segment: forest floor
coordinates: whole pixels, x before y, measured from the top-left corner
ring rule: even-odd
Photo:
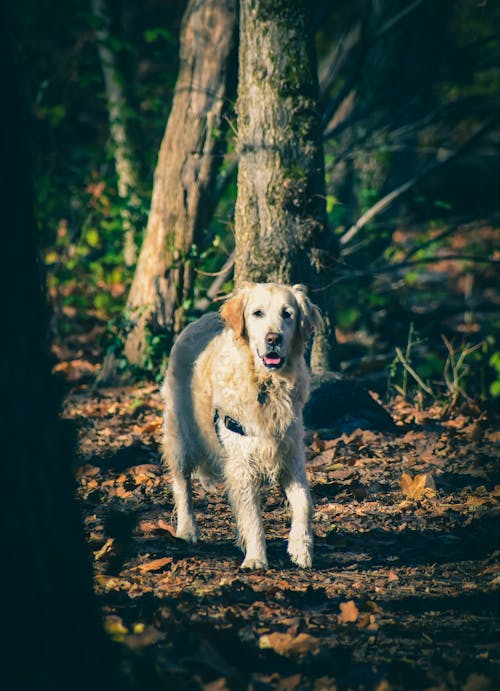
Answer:
[[[388,407],[399,429],[394,433],[355,429],[327,441],[316,436],[308,438],[307,465],[314,503],[315,556],[312,571],[292,567],[285,551],[290,512],[280,492],[271,486],[263,489],[263,508],[268,543],[269,571],[248,573],[238,570],[243,557],[234,543],[234,525],[223,490],[211,495],[195,482],[195,507],[202,538],[198,545],[188,545],[175,537],[172,497],[167,476],[160,463],[161,403],[156,386],[144,384],[133,387],[93,391],[87,386],[75,387],[66,398],[64,415],[75,422],[79,434],[77,483],[87,537],[95,565],[95,586],[104,616],[105,628],[121,653],[123,675],[141,689],[200,689],[218,691],[229,689],[329,690],[338,689],[418,689],[484,691],[500,688],[499,602],[500,568],[499,476],[497,463],[500,443],[499,420],[473,406],[447,417],[439,404],[422,411],[400,398]]]

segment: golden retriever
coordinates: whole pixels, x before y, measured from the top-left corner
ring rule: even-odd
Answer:
[[[202,481],[224,480],[237,524],[238,541],[245,555],[241,568],[260,569],[268,567],[260,504],[260,489],[263,481],[278,481],[285,492],[292,510],[292,520],[288,543],[288,552],[293,562],[302,567],[311,567],[313,542],[311,523],[312,506],[305,470],[302,411],[309,394],[309,376],[304,357],[304,350],[313,330],[320,322],[320,311],[309,299],[302,285],[287,286],[274,283],[260,284],[245,283],[222,307],[219,314],[209,313],[187,327],[178,338],[172,350],[162,392],[165,403],[163,455],[170,468],[177,516],[177,536],[189,542],[197,542],[198,533],[193,510],[191,480],[194,475]]]

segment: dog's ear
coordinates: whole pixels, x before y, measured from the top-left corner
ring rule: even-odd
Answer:
[[[238,338],[244,337],[245,329],[244,311],[247,293],[250,283],[244,283],[234,294],[234,295],[223,304],[220,310],[220,315],[228,327],[232,329]]]
[[[322,320],[320,309],[307,297],[307,290],[305,286],[301,284],[292,285],[292,291],[298,305],[299,309],[298,321],[297,326],[300,337],[303,343],[306,344],[310,338],[314,330],[320,327]]]

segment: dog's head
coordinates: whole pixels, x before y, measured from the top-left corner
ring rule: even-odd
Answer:
[[[272,371],[280,369],[288,363],[293,365],[293,360],[302,354],[314,328],[318,326],[321,319],[319,309],[308,299],[304,285],[287,286],[273,283],[245,283],[239,289],[221,308],[221,315],[227,326],[233,330],[238,338],[245,340],[253,355],[257,367]]]

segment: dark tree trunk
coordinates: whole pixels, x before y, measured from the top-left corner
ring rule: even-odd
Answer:
[[[236,240],[235,276],[237,284],[244,280],[263,281],[273,280],[288,283],[303,282],[312,290],[323,288],[331,276],[335,258],[334,242],[326,223],[324,166],[320,115],[317,104],[317,79],[315,53],[310,20],[304,2],[280,0],[243,0],[240,4],[240,39],[238,105],[238,144],[240,156],[235,224]],[[311,295],[322,309],[325,321],[324,331],[316,336],[312,364],[318,368],[329,368],[332,363],[333,328],[328,301],[324,300],[325,291],[319,290]]]
[[[190,256],[193,246],[200,243],[200,236],[212,212],[211,198],[217,170],[222,160],[224,138],[221,134],[224,113],[234,62],[231,58],[236,44],[237,11],[236,0],[191,0],[186,10],[181,30],[180,69],[172,108],[158,158],[148,224],[126,308],[132,324],[125,345],[125,355],[131,363],[141,365],[145,349],[148,324],[154,323],[171,334],[178,332],[183,325],[185,301],[192,297],[194,276]]]
[[[114,687],[111,680],[107,648],[92,590],[91,567],[75,502],[71,463],[73,456],[72,438],[58,418],[60,397],[50,372],[47,315],[37,251],[37,233],[34,220],[27,135],[31,130],[21,106],[9,41],[4,35],[0,41],[4,122],[2,130],[2,167],[1,180],[3,229],[0,274],[2,336],[0,340],[1,418],[3,426],[1,457],[1,505],[2,618],[3,642],[0,652],[0,686],[10,691],[71,689],[82,691]],[[12,30],[12,17],[2,17],[1,26]]]

